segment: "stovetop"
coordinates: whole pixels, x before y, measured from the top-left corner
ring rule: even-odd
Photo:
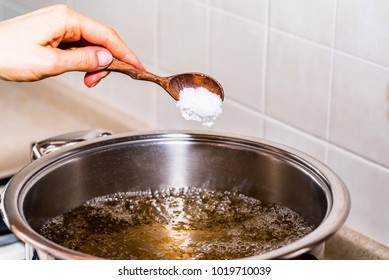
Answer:
[[[0,260],[12,260],[23,259],[25,258],[24,249],[24,245],[8,228],[0,215]],[[6,178],[0,179],[0,197],[2,193],[6,184],[10,180],[11,176]]]

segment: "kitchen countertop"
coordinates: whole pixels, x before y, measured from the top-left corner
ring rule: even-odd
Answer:
[[[30,161],[30,146],[32,142],[73,131],[98,128],[107,130],[116,133],[151,130],[148,125],[136,119],[114,109],[84,93],[77,92],[54,79],[48,79],[43,81],[31,83],[17,83],[0,81],[0,130],[3,134],[0,138],[0,179],[13,174]],[[379,260],[389,260],[389,248],[372,240],[345,226],[326,242],[325,260],[360,260],[364,259]]]
[[[325,259],[332,260],[389,260],[389,249],[388,247],[373,240],[361,234],[346,226],[344,226],[332,237],[326,241],[325,248]]]

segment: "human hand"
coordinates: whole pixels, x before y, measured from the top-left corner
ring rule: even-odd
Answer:
[[[113,57],[121,60],[143,69],[142,64],[113,29],[78,13],[64,5],[54,5],[24,15],[0,22],[0,79],[14,81],[34,81],[72,71],[85,71],[84,83],[90,88],[95,85],[110,72],[104,70],[112,61]]]

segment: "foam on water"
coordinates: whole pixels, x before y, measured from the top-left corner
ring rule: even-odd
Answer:
[[[41,230],[41,234],[47,238],[65,247],[100,257],[111,259],[236,259],[264,253],[286,245],[299,239],[313,230],[314,226],[292,210],[281,205],[265,203],[259,200],[235,193],[193,188],[182,188],[151,192],[139,192],[119,193],[90,200],[83,205],[59,216],[54,217],[45,223]]]

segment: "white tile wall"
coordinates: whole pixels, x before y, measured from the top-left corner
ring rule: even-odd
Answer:
[[[265,122],[265,126],[264,135],[265,138],[276,142],[283,143],[283,144],[299,150],[309,155],[310,155],[323,162],[326,160],[326,152],[327,150],[325,141],[319,139],[290,126],[282,122],[272,118],[267,117]]]
[[[332,45],[333,30],[333,26],[335,15],[335,4],[336,0],[292,0],[294,1],[286,0],[272,0],[270,3],[271,10],[270,11],[270,24],[271,26],[314,41],[320,43],[327,45]]]
[[[148,63],[152,63],[154,60],[154,52],[155,46],[154,33],[156,17],[155,19],[156,8],[153,0],[143,1],[145,0],[115,0],[115,4],[109,9],[111,17],[110,25],[121,35],[122,39],[126,42],[142,61]]]
[[[325,137],[327,128],[328,111],[330,79],[331,53],[329,49],[276,30],[271,29],[269,39],[266,106],[266,112],[270,115],[286,123],[323,138]]]
[[[259,22],[260,23],[265,23],[267,19],[267,1],[249,0],[244,0],[244,2],[233,0],[209,0],[211,7],[215,7],[223,10],[240,16],[244,19],[247,19]]]
[[[389,174],[388,170],[379,165],[371,163],[363,158],[336,147],[331,147],[329,151],[329,157],[328,164],[334,169],[347,185],[350,192],[352,203],[352,210],[347,221],[348,225],[356,230],[364,233],[369,236],[373,236],[384,244],[388,244],[389,230],[388,224],[389,222],[389,206],[388,202],[389,194]]]
[[[6,1],[3,1],[2,6],[2,19],[8,19],[19,15],[22,13],[28,12],[30,10],[25,7],[21,6],[20,6],[14,3],[10,3]]]
[[[240,104],[233,101],[226,100],[223,105],[223,113],[217,118],[215,125],[211,128],[215,131],[225,132],[250,136],[259,137],[263,136],[263,115],[254,110],[249,109],[245,106]],[[239,116],[238,118],[235,116]]]
[[[260,111],[262,106],[261,102],[262,98],[262,85],[264,81],[263,65],[264,57],[264,39],[265,35],[263,25],[243,20],[225,13],[212,10],[210,18],[209,50],[210,73],[221,82],[226,93],[226,98],[232,98],[236,101],[254,109]]]
[[[389,183],[389,34],[389,2],[385,0],[247,0],[243,1],[225,0],[151,0],[105,1],[69,0],[64,2],[89,16],[112,25],[153,72],[166,75],[184,71],[204,71],[216,77],[225,87],[226,100],[223,107],[223,113],[216,121],[213,131],[228,132],[267,138],[301,150],[326,163],[340,175],[351,192],[352,204],[348,225],[374,239],[389,246]],[[85,90],[124,111],[142,118],[159,129],[205,129],[201,125],[183,120],[170,97],[155,85],[149,85],[120,76],[112,74],[93,90]],[[2,17],[7,18],[56,1],[2,0]],[[59,78],[83,89],[82,75],[70,73]]]
[[[388,168],[389,168],[389,75],[389,69],[363,61],[341,54],[335,54],[333,93],[331,109],[330,141],[342,147],[355,153],[359,154],[372,161],[377,162]]]
[[[36,0],[32,1],[22,0],[14,0],[10,1],[4,0],[5,4],[17,5],[28,10],[33,10],[41,8],[49,5],[58,4],[65,4],[68,2],[65,0],[55,0],[57,1],[49,0]]]
[[[389,40],[389,34],[388,30],[389,24],[389,1],[381,0],[338,0],[338,10],[336,34],[336,45],[337,49],[362,57],[389,67],[389,54],[388,50]]]
[[[75,9],[79,12],[89,17],[101,22],[105,24],[109,24],[109,19],[111,11],[110,9],[106,9],[110,2],[107,0],[101,0],[97,1],[91,0],[84,0],[80,1],[72,1],[73,7]],[[44,0],[46,1],[39,1],[42,2],[54,2],[49,0]],[[66,3],[66,0],[62,2]],[[19,1],[22,2],[24,1]]]
[[[127,76],[120,73],[111,73],[110,76],[101,82],[107,82],[109,87],[108,89],[103,88],[104,92],[99,91],[99,97],[106,100],[115,107],[124,112],[131,112],[132,115],[148,123],[155,123],[157,119],[157,95],[162,94],[171,99],[170,102],[174,105],[172,98],[155,84],[134,80]],[[145,67],[151,71],[153,68],[145,63]],[[104,97],[108,94],[108,98]]]
[[[159,8],[158,15],[159,20],[158,25],[158,41],[159,45],[158,52],[160,66],[168,71],[179,72],[184,72],[197,71],[202,72],[206,71],[206,40],[207,10],[203,5],[199,5],[195,2],[176,0],[166,0],[158,4]]]

